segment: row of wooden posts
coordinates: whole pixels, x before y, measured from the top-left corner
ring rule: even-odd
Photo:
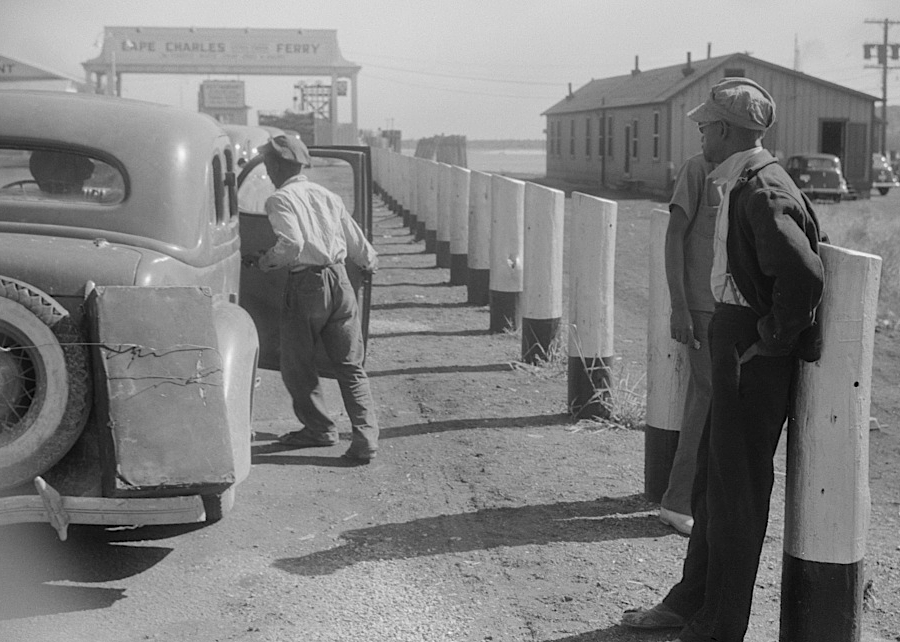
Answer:
[[[373,150],[376,188],[390,208],[403,217],[404,224],[425,244],[425,252],[436,254],[436,266],[450,269],[450,285],[466,285],[468,304],[490,306],[490,332],[522,331],[522,360],[532,364],[551,358],[560,347],[563,298],[563,234],[565,194],[560,190],[377,148]],[[577,193],[573,197],[569,259],[568,406],[574,418],[607,416],[613,346],[613,302],[616,202]]]
[[[881,258],[824,244],[821,253],[826,270],[826,289],[819,315],[824,341],[823,356],[817,363],[800,365],[789,421],[782,590],[781,642],[858,641],[861,635],[864,558],[869,509],[868,472],[868,438],[872,362]],[[450,285],[466,285],[469,304],[490,306],[490,331],[522,330],[522,360],[532,364],[553,354],[560,337],[562,313],[564,193],[556,189],[373,148],[373,170],[377,192],[436,257],[436,266],[450,269]],[[576,192],[572,194],[568,260],[568,404],[573,417],[607,416],[613,352],[616,202]],[[645,435],[645,496],[657,503],[665,490],[678,438],[688,370],[687,347],[672,340],[669,329],[670,306],[663,257],[668,211],[653,210],[649,242],[649,285],[646,430]]]

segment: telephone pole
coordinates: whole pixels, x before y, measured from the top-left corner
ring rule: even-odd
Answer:
[[[873,50],[877,51],[877,58],[880,65],[866,65],[865,68],[880,68],[882,72],[882,101],[881,154],[886,156],[887,152],[886,136],[887,132],[887,82],[889,69],[896,69],[900,67],[889,67],[888,62],[888,49],[891,49],[891,59],[896,60],[900,59],[900,44],[888,44],[888,32],[890,26],[900,24],[900,21],[885,20],[864,20],[868,24],[883,24],[883,44],[864,44],[864,59],[871,59]]]

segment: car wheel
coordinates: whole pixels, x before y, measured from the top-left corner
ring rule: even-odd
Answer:
[[[65,309],[46,294],[24,283],[0,277],[0,488],[15,487],[47,471],[65,455],[81,434],[91,408],[91,384],[87,349],[80,331]]]
[[[210,523],[219,521],[234,507],[236,490],[234,484],[226,490],[220,493],[201,495],[202,500],[206,515],[206,522]]]
[[[881,187],[877,188],[879,192],[882,196],[887,195],[889,191],[889,188],[885,187]]]

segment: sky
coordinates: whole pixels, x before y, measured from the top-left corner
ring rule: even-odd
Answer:
[[[400,129],[405,140],[442,134],[465,136],[469,139],[543,139],[545,123],[541,113],[566,96],[570,82],[574,90],[593,79],[628,74],[637,63],[643,70],[683,63],[689,51],[693,60],[739,52],[876,96],[882,96],[882,74],[875,61],[863,59],[863,45],[883,43],[883,19],[900,21],[900,4],[895,0],[694,0],[687,2],[661,0],[244,0],[0,0],[0,54],[84,78],[82,63],[99,55],[104,26],[335,29],[343,57],[359,66],[359,127],[368,130]],[[122,80],[122,96],[196,109],[198,88],[203,76],[125,74]],[[251,119],[257,110],[280,112],[292,108],[296,79],[288,76],[243,76]],[[888,81],[888,104],[900,104],[900,60],[892,61]],[[889,27],[888,43],[900,43],[900,23]],[[339,106],[339,122],[350,122],[349,108]]]

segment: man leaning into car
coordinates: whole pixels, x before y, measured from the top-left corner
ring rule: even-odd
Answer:
[[[358,305],[343,262],[348,258],[366,272],[373,273],[377,270],[377,254],[345,207],[340,197],[301,174],[303,167],[311,164],[308,150],[299,139],[278,135],[260,148],[268,174],[277,191],[266,200],[265,210],[277,238],[275,245],[249,260],[265,272],[286,267],[289,271],[282,304],[280,353],[282,378],[292,398],[294,412],[305,428],[284,435],[279,442],[295,448],[332,446],[338,442],[337,428],[327,411],[315,359],[317,344],[321,342],[333,366],[344,404],[352,425],[351,445],[343,456],[356,463],[367,463],[377,455],[378,427],[368,378],[363,366],[364,349]]]

